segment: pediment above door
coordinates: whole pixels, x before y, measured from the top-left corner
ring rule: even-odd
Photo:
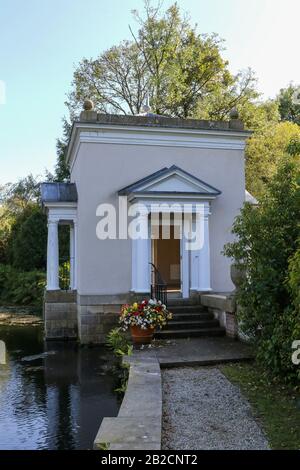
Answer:
[[[118,195],[127,195],[130,200],[138,198],[166,198],[191,197],[198,199],[213,199],[221,194],[219,190],[195,176],[174,165],[169,168],[164,168],[120,190]]]

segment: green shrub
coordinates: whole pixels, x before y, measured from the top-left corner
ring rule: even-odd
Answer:
[[[12,244],[12,251],[13,265],[18,269],[25,271],[29,271],[37,269],[45,269],[46,265],[47,239],[47,216],[41,212],[40,208],[35,207],[31,215],[21,224]]]
[[[132,352],[132,346],[128,340],[128,336],[120,327],[116,327],[109,332],[106,338],[106,344],[109,348],[113,350],[114,354],[117,356],[130,355]]]
[[[296,310],[300,315],[300,241],[299,243],[299,247],[295,253],[290,259],[289,264],[288,283],[291,293],[293,300],[294,306]]]
[[[36,271],[25,272],[19,271],[9,266],[0,264],[0,302],[4,304],[15,305],[32,305],[41,306],[43,298],[46,281],[46,272],[34,270]]]
[[[255,341],[257,358],[268,370],[278,376],[283,376],[289,381],[297,380],[299,368],[291,363],[293,339],[300,339],[299,330],[299,314],[294,307],[294,299],[297,289],[296,285],[299,280],[296,267],[299,260],[289,261],[296,251],[300,228],[300,186],[299,169],[296,159],[287,156],[276,174],[268,185],[267,192],[256,209],[247,203],[233,225],[233,232],[237,237],[237,241],[225,247],[225,254],[234,259],[236,264],[247,272],[238,293],[239,315],[243,331]],[[290,275],[290,287],[287,280]]]

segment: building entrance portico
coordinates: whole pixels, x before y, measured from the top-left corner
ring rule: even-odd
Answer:
[[[210,268],[210,249],[209,216],[211,212],[211,201],[219,195],[219,191],[181,169],[174,166],[159,171],[142,180],[119,191],[119,195],[126,195],[129,203],[133,206],[141,228],[139,237],[132,239],[132,292],[150,294],[150,265],[154,264],[170,290],[174,289],[181,292],[183,298],[190,297],[191,291],[202,292],[207,292],[211,290]]]

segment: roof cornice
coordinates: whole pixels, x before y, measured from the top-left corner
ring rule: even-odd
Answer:
[[[136,126],[109,124],[105,124],[97,122],[82,122],[78,121],[73,123],[72,130],[67,152],[66,159],[67,163],[72,163],[81,143],[98,143],[128,145],[141,145],[177,147],[217,149],[234,150],[244,150],[245,145],[245,141],[251,134],[251,132],[231,129],[217,129],[213,128],[201,129],[187,128],[165,127],[158,127]]]

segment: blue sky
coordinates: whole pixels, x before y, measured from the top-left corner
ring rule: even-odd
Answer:
[[[84,57],[96,57],[100,52],[130,36],[128,24],[134,25],[131,15],[131,9],[142,9],[143,0],[0,0],[0,164],[0,184],[15,180],[30,173],[43,174],[45,167],[52,171],[56,159],[55,148],[56,138],[61,135],[61,119],[66,112],[64,101],[70,86],[75,65]],[[300,1],[295,0],[178,0],[183,11],[187,11],[202,33],[216,32],[225,40],[226,50],[224,54],[229,60],[232,72],[251,67],[255,71],[259,80],[259,88],[265,97],[272,97],[291,81],[300,84],[299,49],[299,31]],[[1,105],[1,85],[5,84],[5,102]],[[174,2],[165,0],[166,7]]]

